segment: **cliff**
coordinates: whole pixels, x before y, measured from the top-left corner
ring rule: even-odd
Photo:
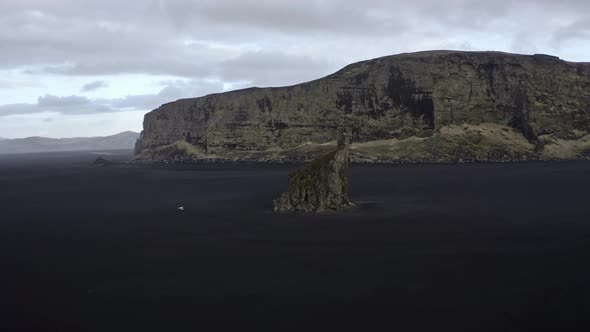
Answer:
[[[381,161],[385,162],[414,161],[440,162],[455,161],[487,161],[564,158],[580,158],[588,155],[590,141],[590,64],[567,62],[548,55],[521,55],[492,52],[431,51],[384,57],[352,64],[327,77],[298,85],[276,88],[254,88],[181,100],[163,105],[145,116],[144,129],[136,145],[136,158],[146,160],[174,159],[179,160],[309,160],[334,149],[339,127],[344,124],[353,130],[351,152],[353,161]]]

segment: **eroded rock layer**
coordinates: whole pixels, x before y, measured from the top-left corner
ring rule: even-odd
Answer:
[[[325,78],[289,87],[271,88],[254,88],[181,100],[163,105],[145,116],[144,129],[136,146],[138,159],[151,160],[171,159],[178,160],[222,159],[226,160],[308,160],[322,154],[336,139],[338,127],[345,121],[352,130],[353,141],[359,144],[378,142],[384,148],[352,149],[353,159],[388,161],[413,159],[412,155],[393,153],[390,145],[418,140],[426,147],[418,152],[420,161],[496,160],[542,158],[573,158],[587,156],[590,148],[590,64],[567,62],[548,55],[519,55],[495,52],[433,51],[390,56],[352,64]],[[489,125],[498,127],[498,140],[487,137]],[[466,128],[461,134],[457,133],[457,126]],[[502,133],[514,140],[503,139]]]

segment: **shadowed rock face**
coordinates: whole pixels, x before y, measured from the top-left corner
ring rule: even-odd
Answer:
[[[316,156],[304,156],[300,150],[290,150],[308,143],[322,145],[336,140],[338,124],[345,118],[352,120],[352,140],[361,143],[383,140],[433,137],[447,126],[493,124],[515,130],[534,147],[523,153],[529,158],[543,155],[544,147],[553,144],[552,153],[567,145],[561,140],[576,140],[590,133],[590,64],[567,62],[548,55],[521,55],[493,52],[432,51],[390,56],[352,64],[325,78],[289,87],[271,88],[254,88],[181,100],[163,105],[145,116],[144,129],[136,145],[136,152],[139,158],[150,159],[159,148],[181,141],[189,143],[199,152],[186,158],[201,159],[214,158],[228,160],[270,160],[269,155],[281,151],[289,151],[279,158],[285,160],[309,159]],[[512,153],[508,147],[493,146],[494,155],[504,155]],[[445,157],[428,156],[434,161],[453,161]],[[385,160],[391,156],[373,155],[370,157]],[[469,155],[480,155],[479,151],[467,151]]]
[[[283,212],[292,211],[313,212],[336,211],[348,209],[354,205],[349,199],[348,194],[348,171],[350,155],[350,144],[348,136],[343,135],[339,140],[337,149],[303,167],[302,169],[291,174],[289,180],[289,191],[285,193],[278,199],[274,201],[275,206],[274,210]]]

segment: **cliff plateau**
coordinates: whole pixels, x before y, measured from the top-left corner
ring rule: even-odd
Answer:
[[[352,161],[379,162],[429,162],[510,161],[540,159],[586,158],[590,155],[590,63],[572,63],[547,55],[522,55],[494,52],[430,51],[389,56],[352,64],[325,78],[293,86],[274,88],[253,88],[176,101],[164,105],[145,115],[144,128],[136,145],[136,159],[153,161],[170,160],[183,161],[216,160],[291,161],[310,160],[334,150],[339,127],[345,126],[351,129],[353,144],[350,151]]]

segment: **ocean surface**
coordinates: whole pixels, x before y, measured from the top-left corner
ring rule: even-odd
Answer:
[[[0,156],[0,298],[2,331],[185,331],[212,330],[337,331],[342,330],[449,331],[590,331],[590,162],[450,165],[352,165],[350,172],[350,195],[359,207],[349,212],[316,215],[272,213],[272,200],[287,189],[287,175],[298,166],[254,164],[138,165],[123,163],[131,158],[129,151],[112,151],[103,156],[117,164],[100,168],[91,164],[101,151],[89,152]]]

